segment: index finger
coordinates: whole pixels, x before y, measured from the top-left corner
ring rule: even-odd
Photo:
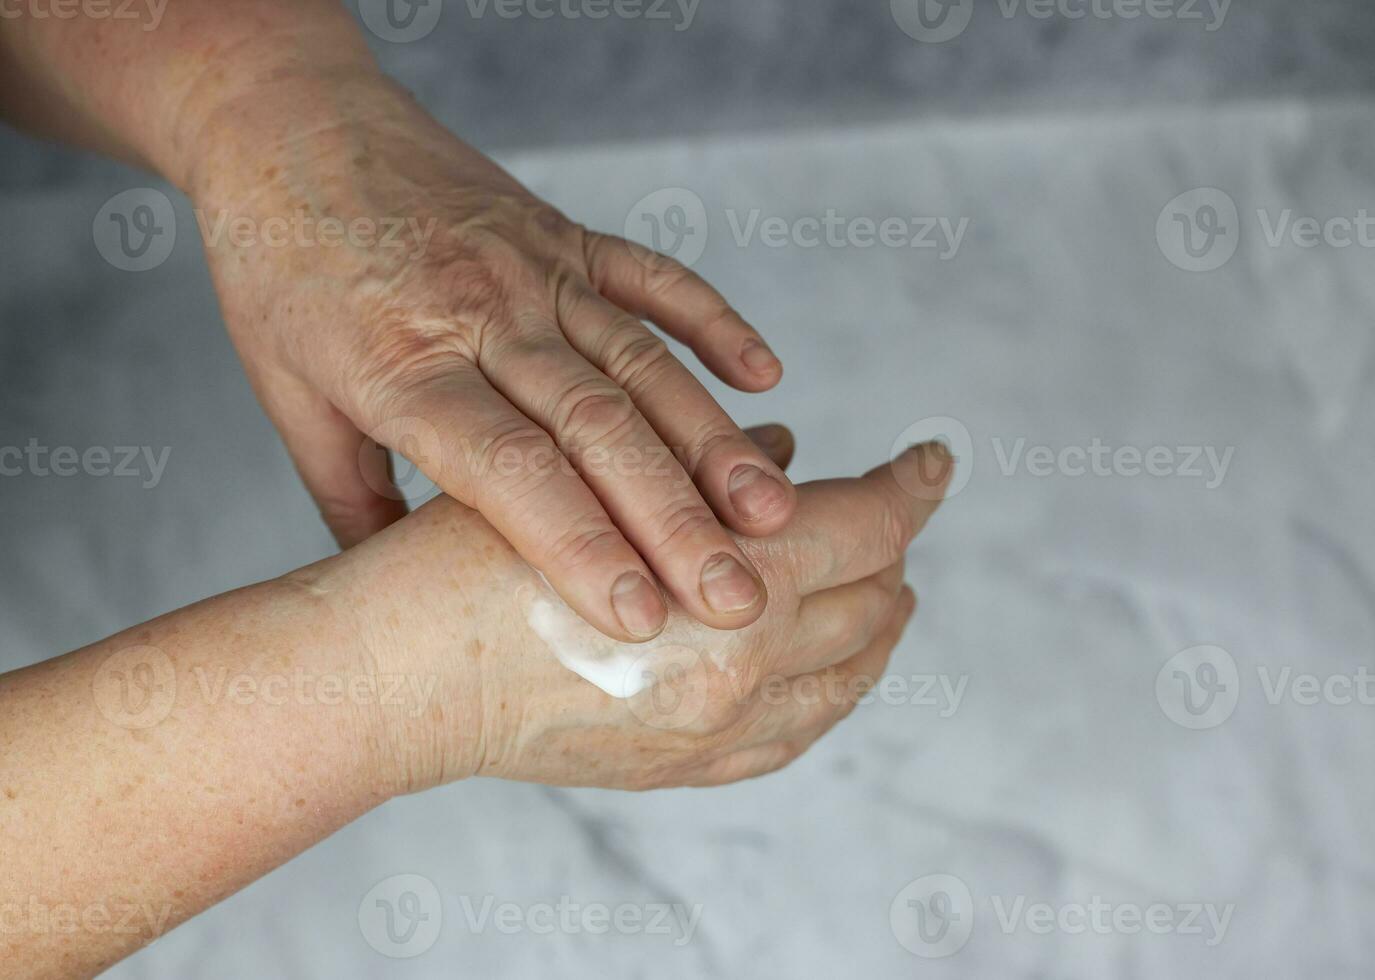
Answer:
[[[867,578],[898,561],[939,505],[954,469],[954,460],[947,449],[937,442],[911,447],[892,462],[876,468],[860,478],[823,481],[800,486],[797,515],[784,531],[766,542],[771,552],[783,555],[800,596]]]

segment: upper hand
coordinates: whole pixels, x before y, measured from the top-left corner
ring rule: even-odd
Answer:
[[[536,198],[500,168],[441,128],[398,89],[371,79],[275,96],[270,89],[219,109],[205,129],[209,153],[193,173],[191,192],[225,319],[257,393],[340,544],[348,548],[403,516],[406,506],[388,482],[385,459],[365,437],[405,455],[444,492],[481,513],[583,618],[611,637],[632,642],[658,634],[668,613],[656,579],[687,614],[715,628],[740,628],[758,619],[766,604],[766,586],[728,529],[747,536],[771,535],[786,524],[796,506],[793,486],[639,318],[645,316],[692,349],[717,376],[741,390],[762,391],[778,382],[782,367],[750,326],[710,286],[673,260],[578,226]]]

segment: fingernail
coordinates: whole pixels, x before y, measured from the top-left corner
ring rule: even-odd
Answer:
[[[745,341],[741,351],[741,360],[750,371],[757,373],[771,372],[780,364],[777,358],[761,341],[750,339]]]
[[[659,591],[639,572],[627,572],[617,579],[611,591],[611,600],[613,608],[626,631],[638,638],[651,638],[661,633],[666,621],[667,611]]]
[[[756,522],[767,518],[787,502],[787,494],[783,487],[775,480],[756,466],[742,464],[733,470],[728,481],[728,494],[737,514],[747,522]]]
[[[759,589],[755,580],[733,556],[722,553],[711,558],[703,567],[701,575],[701,589],[704,599],[713,610],[719,613],[731,613],[748,609],[758,601]]]

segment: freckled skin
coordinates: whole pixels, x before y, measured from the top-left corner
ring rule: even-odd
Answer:
[[[456,478],[438,454],[444,496],[407,518],[387,500],[336,534],[361,545],[320,564],[180,610],[69,655],[0,677],[0,907],[29,896],[51,904],[132,903],[160,916],[137,933],[0,931],[0,970],[7,980],[92,975],[398,794],[473,775],[620,788],[721,784],[782,767],[853,708],[853,703],[764,705],[756,687],[765,674],[880,673],[913,605],[901,586],[901,552],[929,512],[880,479],[806,488],[816,512],[777,508],[749,541],[721,532],[715,542],[756,565],[769,598],[725,622],[697,608],[697,620],[741,629],[730,661],[703,659],[670,685],[694,711],[666,718],[652,698],[613,699],[564,668],[529,625],[515,593],[539,579],[485,519],[450,498],[477,500],[471,476]],[[436,230],[422,255],[343,242],[337,249],[208,244],[208,260],[233,340],[268,414],[299,419],[279,403],[301,395],[338,432],[336,415],[370,432],[391,397],[475,357],[538,296],[549,310],[573,268],[588,304],[609,287],[661,321],[708,349],[701,323],[730,340],[706,359],[712,372],[745,391],[772,387],[782,367],[747,378],[739,344],[754,333],[704,282],[681,304],[656,287],[689,281],[687,271],[575,226],[429,117],[401,87],[381,77],[353,17],[338,0],[175,0],[158,30],[117,18],[18,16],[0,17],[0,108],[16,124],[153,170],[187,193],[203,217],[221,211],[265,223],[276,216],[405,216]],[[590,489],[575,480],[502,526],[507,537],[557,538],[586,514],[564,498]],[[345,681],[405,678],[400,699],[330,699],[291,688],[295,674]],[[594,621],[610,589],[577,567],[558,585],[562,596],[585,592],[581,614]],[[776,466],[725,418],[716,421],[736,442],[716,490],[739,459]],[[251,682],[246,700],[215,685],[217,671]],[[797,584],[819,567],[846,571],[806,591]],[[161,652],[138,661],[139,674],[119,658],[134,648]],[[699,602],[695,573],[673,594]],[[684,639],[681,610],[673,607],[667,633]],[[359,462],[356,444],[344,447],[350,473]],[[287,679],[274,700],[261,683]],[[731,508],[723,497],[708,502],[715,516]]]

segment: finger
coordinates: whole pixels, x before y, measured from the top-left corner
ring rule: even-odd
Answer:
[[[483,362],[484,373],[514,406],[549,432],[613,521],[687,612],[705,624],[720,629],[738,629],[755,621],[764,610],[765,592],[762,581],[678,462],[624,391],[578,354],[551,320],[541,326],[528,322],[526,336],[494,342]]]
[[[798,513],[791,524],[766,544],[771,555],[781,555],[792,572],[798,592],[803,595],[862,579],[897,561],[937,508],[955,464],[947,449],[936,442],[910,448],[891,463],[876,468],[861,478],[825,481],[806,485],[799,494]]]
[[[664,342],[638,320],[589,290],[573,287],[560,291],[558,316],[565,335],[580,354],[624,390],[659,437],[673,449],[716,514],[735,531],[752,536],[770,535],[785,525],[795,509],[796,491],[782,471],[747,437],[689,370],[672,354]]]
[[[776,669],[781,675],[790,677],[813,672],[844,661],[868,647],[878,633],[889,621],[903,584],[904,562],[900,561],[879,572],[859,581],[814,593],[803,599],[798,611],[793,637]]]
[[[735,388],[755,392],[770,389],[782,378],[782,364],[759,336],[716,290],[685,266],[673,259],[617,237],[587,231],[584,246],[589,279],[600,294],[616,306],[658,325],[665,333],[688,346],[712,373]]]
[[[745,433],[770,459],[779,469],[786,470],[792,461],[795,451],[795,441],[792,432],[782,424],[769,424],[747,428]]]
[[[348,549],[405,516],[409,510],[403,495],[392,482],[387,451],[367,438],[344,414],[334,407],[328,400],[295,378],[282,377],[261,388],[263,405],[276,425],[303,482],[341,549]]]
[[[441,379],[415,385],[392,400],[398,415],[432,427],[437,448],[417,451],[404,445],[397,447],[446,493],[480,512],[586,621],[612,638],[628,642],[643,641],[661,632],[668,610],[646,566],[586,484],[568,464],[545,431],[517,411],[470,363],[455,362]]]
[[[903,587],[882,627],[861,651],[837,664],[761,687],[746,715],[749,734],[736,743],[740,749],[776,741],[791,741],[809,744],[851,713],[861,699],[882,680],[893,652],[916,608],[916,596],[909,587]]]

